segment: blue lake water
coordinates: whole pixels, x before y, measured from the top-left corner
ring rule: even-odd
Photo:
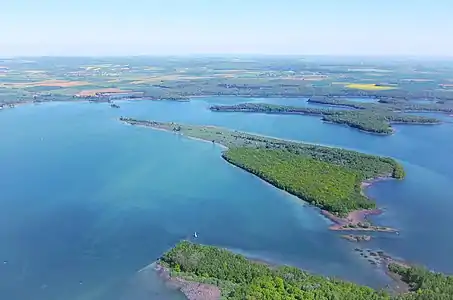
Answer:
[[[208,110],[209,105],[226,101],[247,102],[251,99],[200,98],[189,103],[120,101],[121,109],[112,109],[106,104],[80,103],[56,103],[23,106],[0,112],[0,191],[0,240],[0,299],[68,300],[115,299],[182,299],[180,294],[163,286],[152,274],[136,273],[178,241],[189,236],[195,231],[199,232],[199,242],[226,247],[251,256],[279,263],[287,263],[318,273],[338,276],[380,288],[389,282],[382,272],[359,257],[353,250],[357,245],[340,239],[337,233],[327,230],[329,222],[301,201],[228,164],[220,157],[221,149],[211,144],[191,140],[169,133],[125,125],[116,120],[121,116],[187,123],[216,125],[284,138],[343,147],[397,158],[405,165],[408,175],[404,181],[383,181],[372,186],[367,193],[386,209],[384,214],[375,218],[376,222],[397,227],[401,230],[400,236],[380,234],[365,247],[382,249],[393,255],[426,265],[436,270],[453,273],[453,238],[449,229],[453,205],[453,144],[451,140],[453,124],[447,123],[436,126],[396,126],[397,134],[386,137],[370,135],[346,127],[322,123],[318,117],[231,113],[215,113]]]

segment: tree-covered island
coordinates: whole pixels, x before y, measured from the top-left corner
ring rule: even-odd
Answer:
[[[320,104],[343,106],[353,108],[355,110],[337,110],[326,108],[322,108],[300,107],[259,103],[245,103],[234,105],[215,105],[210,107],[211,111],[218,112],[245,112],[252,113],[285,114],[312,115],[321,116],[323,121],[338,124],[343,124],[366,132],[385,135],[392,134],[394,131],[390,124],[440,124],[439,120],[422,116],[402,114],[388,109],[377,108],[377,106],[355,103],[351,101],[345,101],[311,100]]]
[[[217,247],[196,244],[186,241],[182,241],[163,255],[157,263],[158,269],[167,271],[170,275],[169,280],[193,286],[185,291],[187,297],[196,300],[213,300],[217,299],[240,300],[246,299],[253,300],[372,300],[453,300],[453,277],[431,272],[423,268],[406,266],[395,263],[390,263],[387,268],[409,286],[409,291],[400,295],[391,294],[387,291],[377,291],[371,288],[338,279],[311,274],[294,267],[284,266],[271,266],[258,262],[249,260],[243,256]],[[196,296],[201,294],[197,289],[212,290],[203,297]]]
[[[395,231],[390,228],[370,225],[365,219],[367,214],[378,213],[376,203],[365,196],[362,191],[362,183],[380,178],[388,178],[402,179],[405,175],[402,166],[392,158],[370,155],[343,149],[283,140],[240,132],[212,126],[188,125],[122,118],[120,120],[132,125],[140,125],[179,133],[189,137],[220,144],[228,148],[222,153],[223,158],[232,164],[241,168],[321,209],[326,216],[337,224],[331,228],[337,230],[387,231]]]

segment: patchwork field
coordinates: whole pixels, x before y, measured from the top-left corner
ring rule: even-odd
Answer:
[[[349,97],[371,97],[399,99],[423,99],[429,96],[432,100],[453,101],[453,94],[451,76],[453,69],[447,64],[441,69],[429,63],[416,62],[412,67],[399,62],[366,60],[360,59],[355,62],[339,63],[335,60],[319,61],[303,58],[269,56],[251,59],[216,57],[130,57],[108,58],[63,58],[49,57],[22,59],[0,59],[0,101],[50,101],[71,99],[75,96],[94,97],[99,93],[142,92],[144,96],[156,99],[175,99],[193,96],[212,96],[233,95],[249,97],[309,97],[316,96]]]
[[[37,87],[42,87],[40,86],[49,87],[71,87],[82,86],[91,85],[91,83],[83,81],[78,81],[56,80],[43,80],[45,81],[34,82],[30,82],[10,83],[4,83],[3,85],[6,87],[16,88]]]

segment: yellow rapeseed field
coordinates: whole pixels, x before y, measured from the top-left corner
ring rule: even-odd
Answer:
[[[373,91],[386,90],[390,90],[398,88],[394,86],[385,86],[373,84],[364,84],[352,83],[354,84],[349,84],[345,86],[348,88],[355,89],[368,90]]]

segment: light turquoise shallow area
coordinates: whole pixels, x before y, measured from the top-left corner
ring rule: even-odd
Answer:
[[[227,97],[200,99],[185,103],[169,102],[119,102],[122,109],[112,109],[106,104],[78,103],[30,105],[0,112],[0,262],[0,299],[68,300],[109,299],[181,299],[181,295],[166,288],[153,276],[136,273],[181,239],[191,236],[195,230],[199,233],[199,242],[221,246],[258,258],[295,265],[314,272],[338,276],[380,288],[390,281],[381,272],[361,259],[352,249],[357,246],[340,239],[336,233],[327,230],[329,222],[299,200],[228,164],[220,157],[221,149],[211,144],[191,140],[169,133],[125,125],[116,120],[121,116],[190,123],[216,125],[285,138],[339,146],[377,154],[393,156],[402,161],[408,172],[407,180],[379,182],[368,191],[387,211],[375,221],[395,226],[402,230],[400,235],[377,235],[369,247],[381,248],[394,255],[425,264],[440,271],[453,272],[453,236],[448,232],[453,206],[452,123],[436,126],[398,126],[395,136],[385,137],[370,135],[345,127],[323,123],[316,117],[211,112],[206,108],[212,103],[243,102],[250,100]],[[286,103],[304,100],[284,99]]]

